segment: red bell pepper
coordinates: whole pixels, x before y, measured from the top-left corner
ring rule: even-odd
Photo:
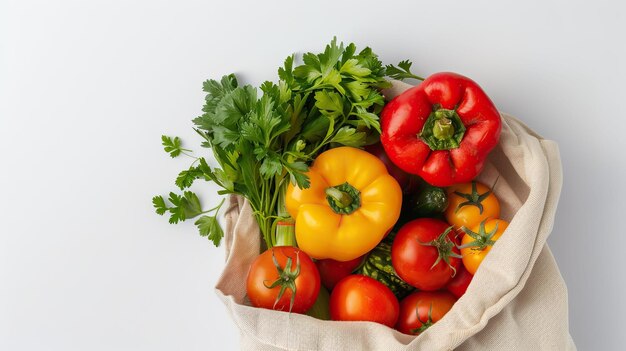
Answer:
[[[395,164],[406,172],[419,175],[430,184],[440,187],[470,181],[479,174],[490,151],[498,144],[501,128],[501,118],[499,112],[489,98],[475,82],[468,78],[454,73],[444,72],[431,75],[419,85],[408,90],[391,100],[384,108],[381,115],[381,124],[382,128],[381,141],[387,154]]]

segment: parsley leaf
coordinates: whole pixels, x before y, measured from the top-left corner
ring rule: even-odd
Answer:
[[[185,218],[183,220],[187,218],[191,218],[195,217],[203,212],[200,202],[196,194],[190,191],[184,191],[183,198],[181,202],[185,214]]]
[[[197,221],[193,223],[198,227],[200,235],[207,238],[212,241],[215,246],[218,247],[224,235],[223,231],[217,220],[216,216],[211,216],[203,215]]]
[[[239,85],[233,73],[229,75],[223,76],[220,82],[213,80],[208,80],[203,83],[203,91],[208,93],[205,98],[205,104],[202,110],[205,113],[192,121],[202,129],[209,130],[216,125],[216,119],[215,114],[218,105],[226,95],[230,94]]]
[[[345,75],[349,75],[356,78],[364,77],[371,74],[371,70],[365,67],[360,64],[358,59],[353,58],[346,61],[341,67],[340,72]]]
[[[343,114],[343,103],[342,99],[340,95],[334,92],[326,90],[322,90],[315,93],[315,106],[325,115],[329,117],[334,118],[339,116]]]
[[[304,173],[308,171],[308,167],[305,162],[298,161],[300,162],[296,162],[288,163],[284,164],[289,173],[291,183],[296,185],[300,188],[304,189],[310,187],[310,182],[309,177]]]
[[[279,176],[282,172],[283,166],[281,162],[280,156],[275,152],[271,152],[266,155],[263,160],[259,169],[262,177],[266,179],[271,179],[272,177]]]
[[[284,82],[288,85],[292,85],[294,84],[294,80],[293,65],[294,57],[295,56],[291,55],[285,59],[284,63],[284,67],[280,67],[278,70],[278,75],[282,83],[283,82]]]
[[[234,145],[236,145],[241,135],[237,130],[233,130],[222,126],[217,125],[212,127],[213,137],[213,143],[218,146],[222,148],[228,148]]]
[[[169,222],[173,224],[186,220],[186,219],[195,217],[202,213],[203,213],[199,200],[196,194],[187,190],[182,196],[172,192],[170,192],[168,200],[172,205],[168,205],[162,196],[156,196],[152,198],[153,205],[157,214],[162,215],[169,211],[170,215]]]
[[[162,215],[166,212],[168,211],[168,207],[166,206],[165,201],[162,196],[154,196],[152,200],[154,206],[157,214]]]
[[[179,137],[176,137],[172,138],[165,135],[162,135],[161,140],[162,140],[162,144],[164,147],[165,152],[169,153],[172,158],[174,158],[178,156],[184,151],[192,152],[190,151],[192,150],[185,149],[181,147],[181,141]]]
[[[375,53],[373,53],[372,49],[366,46],[355,58],[359,59],[359,64],[371,70],[371,75],[367,77],[361,78],[372,83],[378,87],[385,87],[390,86],[389,82],[381,78],[385,75],[385,69]]]
[[[184,170],[180,172],[175,182],[176,185],[182,190],[191,186],[195,180],[203,177],[204,173],[199,167],[195,167],[191,166],[188,170]]]
[[[356,110],[357,110],[356,115],[364,124],[366,127],[370,127],[376,129],[380,134],[380,129],[379,118],[376,114],[367,111],[361,107],[357,107]]]
[[[209,98],[205,107],[205,112],[214,111],[217,104],[226,94],[230,93],[233,89],[237,87],[237,81],[234,74],[230,74],[223,77],[220,82],[213,80],[208,80],[203,83],[203,91],[209,93]]]
[[[196,194],[186,191],[182,196],[174,193],[170,193],[168,200],[172,204],[168,205],[162,196],[155,196],[152,200],[154,206],[157,214],[162,215],[169,211],[170,215],[169,223],[175,224],[186,219],[197,217],[202,214],[194,223],[198,228],[200,235],[206,237],[213,242],[215,246],[219,246],[220,242],[224,235],[223,231],[217,220],[217,213],[223,204],[224,199],[215,207],[207,211],[203,211],[198,198]],[[214,214],[211,216],[205,214],[210,212]]]
[[[236,172],[232,171],[228,172],[222,169],[217,168],[213,169],[209,166],[204,158],[200,158],[199,161],[200,165],[196,167],[199,172],[201,172],[201,176],[207,180],[211,180],[223,188],[224,188],[223,194],[235,192],[234,185],[234,181],[236,181]],[[229,165],[223,165],[229,169]]]
[[[424,81],[424,78],[418,76],[413,74],[410,70],[412,62],[408,60],[405,60],[398,63],[398,67],[391,65],[386,65],[386,75],[394,79],[402,80],[411,78]]]
[[[381,95],[373,91],[370,91],[367,97],[360,101],[354,102],[353,105],[356,109],[357,106],[362,108],[367,109],[374,105],[378,105],[376,106],[381,107],[384,105],[384,97]]]
[[[293,71],[293,76],[299,78],[305,79],[307,83],[312,83],[317,79],[322,76],[321,65],[318,56],[314,54],[310,53],[305,53],[303,56],[303,60],[305,64],[295,67]]]
[[[180,221],[184,221],[189,218],[192,218],[202,213],[202,209],[198,198],[196,194],[189,191],[185,191],[182,196],[174,193],[170,192],[168,200],[172,203],[173,206],[169,208],[170,214],[170,223],[177,223]]]
[[[221,125],[232,130],[236,130],[237,124],[239,121],[244,120],[246,115],[253,110],[257,100],[257,90],[253,87],[249,85],[236,88],[222,98],[217,104],[214,117],[213,117],[216,124]]]
[[[337,39],[338,38],[334,37],[330,44],[326,46],[324,53],[318,55],[320,64],[321,71],[323,76],[328,76],[335,67],[338,62],[340,57],[344,50],[343,43],[340,44],[340,46],[337,46]]]
[[[366,138],[366,133],[362,132],[358,132],[354,127],[344,126],[338,130],[331,140],[331,142],[338,143],[346,146],[359,147],[364,146]]]
[[[301,135],[302,139],[306,140],[312,144],[320,143],[327,134],[327,133],[330,128],[330,124],[333,117],[329,118],[329,115],[322,115],[315,118],[311,118],[307,119],[306,124],[302,128]]]
[[[276,137],[287,131],[290,127],[288,119],[282,119],[275,107],[275,102],[269,96],[265,95],[257,104],[256,109],[249,114],[248,121],[242,124],[241,129],[242,136],[248,140],[262,145],[267,149],[272,149],[272,143]]]
[[[369,96],[371,92],[369,87],[366,82],[356,81],[351,81],[344,84],[344,86],[349,93],[350,93],[353,100],[357,102],[363,100]]]

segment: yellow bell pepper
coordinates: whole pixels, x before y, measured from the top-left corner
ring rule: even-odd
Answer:
[[[368,252],[378,244],[399,218],[402,201],[402,191],[396,180],[388,174],[386,167],[379,159],[365,151],[349,147],[340,147],[326,151],[318,156],[307,173],[310,179],[310,188],[302,189],[290,184],[286,196],[286,209],[296,222],[295,227],[296,239],[299,247],[313,258],[320,259],[329,258],[340,261],[352,260]]]

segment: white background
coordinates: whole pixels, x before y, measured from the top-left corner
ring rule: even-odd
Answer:
[[[0,350],[237,350],[239,334],[212,290],[223,264],[223,251],[199,236],[191,223],[174,226],[152,212],[150,197],[173,190],[176,173],[189,165],[186,159],[171,160],[160,147],[160,134],[180,135],[189,147],[199,149],[190,120],[199,114],[203,99],[201,81],[235,71],[243,82],[256,84],[276,77],[276,68],[292,52],[319,51],[333,37],[373,47],[386,64],[409,58],[422,76],[445,69],[460,72],[477,80],[501,110],[517,116],[541,134],[560,143],[565,179],[555,227],[549,241],[569,288],[571,333],[580,350],[619,349],[626,341],[622,328],[625,311],[624,256],[625,165],[626,95],[625,8],[617,1],[416,1],[387,4],[381,1],[262,1],[219,3],[205,1],[2,1],[0,7]],[[214,186],[196,187],[206,204],[218,202]]]

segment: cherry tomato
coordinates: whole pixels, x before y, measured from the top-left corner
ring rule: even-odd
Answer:
[[[448,283],[446,286],[446,289],[453,294],[456,298],[460,298],[466,291],[473,277],[473,275],[468,272],[463,265],[459,265],[459,266],[455,275]]]
[[[475,181],[468,183],[455,184],[447,189],[449,204],[445,212],[445,216],[448,223],[458,228],[464,227],[471,228],[477,225],[482,221],[489,218],[499,218],[500,214],[500,205],[498,200],[490,188],[483,184]]]
[[[506,221],[499,219],[490,219],[482,222],[478,225],[471,229],[465,229],[465,233],[461,242],[461,253],[463,257],[462,261],[467,271],[473,275],[475,273],[485,257],[491,249],[492,245],[497,241],[508,226]]]
[[[461,263],[459,251],[456,247],[455,231],[446,223],[440,220],[429,218],[420,218],[407,223],[400,229],[395,238],[391,249],[392,264],[398,275],[407,283],[421,290],[432,291],[444,287],[452,277]]]
[[[376,280],[362,275],[351,275],[338,282],[331,294],[330,301],[330,312],[332,320],[345,321],[370,321],[380,323],[392,327],[396,324],[399,312],[399,303],[396,297],[388,287]]]
[[[322,285],[329,290],[333,289],[337,282],[349,275],[359,266],[363,259],[362,256],[352,260],[343,262],[330,259],[317,260],[315,263],[319,271]]]
[[[283,311],[289,311],[297,313],[304,313],[315,303],[320,289],[320,277],[315,264],[307,254],[297,248],[288,246],[278,246],[269,249],[257,257],[250,267],[247,279],[247,294],[253,306]]]
[[[421,291],[415,292],[403,299],[400,304],[400,314],[396,325],[396,329],[403,333],[417,335],[425,330],[433,324],[440,320],[452,307],[457,300],[453,295],[446,291],[428,292]]]

